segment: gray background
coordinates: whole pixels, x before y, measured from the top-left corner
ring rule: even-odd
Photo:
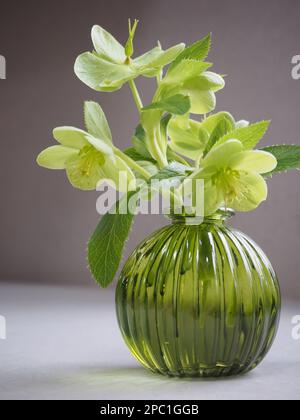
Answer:
[[[159,39],[164,47],[183,41],[189,44],[212,31],[214,43],[210,58],[216,71],[228,75],[226,89],[218,94],[218,110],[226,109],[237,117],[251,120],[272,119],[273,123],[263,144],[299,143],[299,118],[300,82],[291,79],[291,57],[300,53],[299,37],[300,33],[299,19],[300,3],[296,0],[253,0],[249,2],[238,0],[211,0],[93,1],[11,1],[1,4],[0,23],[0,53],[7,58],[7,80],[0,80],[0,129],[1,139],[0,170],[2,183],[0,228],[1,232],[0,279],[7,282],[67,283],[94,284],[86,268],[85,253],[87,240],[99,218],[95,209],[97,194],[78,191],[71,188],[62,172],[50,172],[36,166],[35,157],[40,150],[52,144],[51,129],[59,125],[82,126],[82,105],[84,100],[93,99],[99,101],[107,114],[116,144],[122,147],[129,145],[131,135],[138,118],[128,87],[112,94],[98,94],[83,85],[73,74],[73,63],[79,53],[91,49],[90,27],[97,23],[109,30],[122,42],[126,41],[128,16],[140,18],[135,46],[137,54],[152,48]],[[299,240],[300,222],[299,195],[300,191],[299,174],[294,172],[271,179],[269,200],[255,212],[237,216],[233,224],[240,228],[258,242],[270,257],[280,277],[284,296],[300,299],[299,274]],[[127,255],[140,240],[165,222],[161,217],[139,216],[127,249]],[[144,79],[138,81],[145,103],[149,100],[154,83]]]

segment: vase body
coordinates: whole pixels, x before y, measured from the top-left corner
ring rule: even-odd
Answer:
[[[193,219],[179,218],[172,224],[158,231],[140,245],[127,261],[120,276],[116,293],[117,315],[121,331],[126,343],[133,354],[144,366],[152,371],[171,376],[206,377],[227,376],[246,372],[256,367],[263,359],[272,345],[278,327],[281,303],[279,285],[273,268],[262,250],[250,239],[242,233],[227,227],[223,215],[206,219],[201,224]]]

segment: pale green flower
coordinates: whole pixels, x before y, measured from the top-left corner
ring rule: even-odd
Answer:
[[[215,93],[224,88],[225,84],[223,77],[210,71],[206,71],[213,65],[210,63],[189,59],[184,59],[175,66],[171,66],[166,75],[160,84],[156,95],[156,99],[160,99],[178,94],[187,95],[190,99],[191,104],[190,113],[195,114],[206,114],[214,110],[216,106],[216,97]]]
[[[188,115],[183,116],[177,116],[171,119],[167,128],[170,141],[170,147],[177,153],[196,161],[200,158],[212,134],[220,121],[226,119],[234,130],[235,124],[234,118],[228,112],[220,112],[205,119],[201,122],[190,119]]]
[[[75,63],[75,73],[80,80],[93,89],[99,91],[114,91],[119,89],[127,82],[141,75],[148,77],[155,77],[161,70],[166,65],[173,61],[184,48],[185,44],[181,43],[167,50],[163,51],[160,45],[146,53],[134,59],[129,57],[133,52],[132,43],[136,25],[132,28],[130,27],[129,39],[125,48],[109,33],[100,26],[93,26],[91,35],[95,51],[82,53],[77,59]]]
[[[204,179],[204,200],[205,214],[208,215],[213,213],[222,206],[228,207],[238,211],[244,212],[253,210],[266,200],[268,191],[266,182],[261,175],[272,171],[277,165],[277,159],[271,154],[263,151],[255,150],[245,150],[241,142],[233,139],[213,148],[201,161],[199,170],[197,170],[185,181],[190,183],[197,179]]]
[[[116,155],[116,150],[112,143],[110,131],[104,114],[99,105],[93,102],[85,102],[85,120],[88,132],[74,127],[59,127],[54,129],[53,136],[61,144],[48,148],[39,154],[36,162],[41,166],[50,169],[65,169],[70,183],[75,187],[84,190],[95,190],[99,181],[104,180],[113,182],[117,187],[119,191],[126,191],[127,188],[131,189],[135,189],[135,176],[125,161],[120,157]],[[119,182],[119,176],[120,172],[127,174],[121,177],[121,182]]]

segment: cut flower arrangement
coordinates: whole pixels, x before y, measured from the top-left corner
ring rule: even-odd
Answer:
[[[150,199],[158,191],[164,195],[171,184],[170,217],[172,224],[160,230],[144,241],[133,253],[124,266],[117,287],[116,298],[117,314],[122,335],[133,354],[143,365],[153,371],[173,376],[217,376],[237,374],[249,371],[261,362],[271,346],[276,334],[280,312],[280,291],[275,272],[262,250],[244,234],[226,226],[226,221],[235,211],[246,212],[256,209],[268,197],[267,181],[273,174],[300,168],[300,145],[281,145],[258,148],[259,143],[266,133],[270,121],[250,123],[245,120],[238,121],[228,112],[213,113],[216,106],[216,93],[225,87],[224,77],[211,71],[212,64],[206,61],[211,45],[210,35],[187,47],[181,43],[165,50],[160,44],[135,59],[133,43],[138,22],[129,22],[129,37],[124,46],[99,25],[92,28],[93,51],[80,54],[75,63],[75,73],[81,81],[94,90],[101,92],[114,92],[129,84],[140,118],[129,147],[122,151],[115,145],[106,117],[100,105],[94,102],[84,102],[85,129],[65,126],[54,129],[53,135],[58,144],[48,148],[38,155],[38,165],[51,169],[64,169],[70,182],[76,189],[95,190],[100,183],[109,182],[119,191],[126,193],[115,206],[113,211],[104,215],[91,238],[88,247],[88,260],[91,271],[98,284],[105,287],[111,283],[119,267],[124,246],[134,220],[135,211],[129,211],[128,202],[133,197],[137,207],[141,197]],[[151,104],[144,105],[134,80],[141,76],[156,79],[157,85]],[[203,184],[200,217],[197,196],[199,185],[198,180]],[[151,187],[153,179],[159,182],[158,190]],[[189,206],[184,203],[188,190]]]

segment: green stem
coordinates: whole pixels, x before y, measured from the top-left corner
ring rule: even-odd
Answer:
[[[176,153],[174,151],[174,156],[176,156],[177,161],[186,166],[191,166],[185,159]]]
[[[199,168],[200,167],[200,163],[203,156],[201,153],[197,159],[196,158],[195,164],[196,168]]]
[[[157,85],[159,85],[162,80],[163,76],[163,70],[159,70],[161,71],[157,74],[156,78],[157,82]]]
[[[158,164],[161,169],[167,166],[168,166],[168,161],[166,157],[163,153],[157,140],[155,131],[147,134],[148,136],[149,141],[148,148],[151,154]]]
[[[148,180],[151,178],[151,174],[143,168],[141,166],[128,156],[119,149],[115,147],[114,148],[114,153],[118,156],[124,161],[125,161],[130,168],[139,173],[147,180]]]
[[[140,114],[143,107],[143,104],[140,97],[138,90],[134,81],[132,80],[131,80],[128,82],[134,99],[136,105],[139,112]]]

